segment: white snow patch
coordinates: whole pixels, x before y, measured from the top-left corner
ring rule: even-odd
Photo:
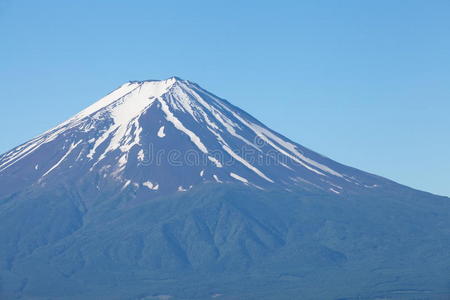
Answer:
[[[123,155],[122,155],[119,160],[118,163],[119,167],[121,167],[125,165],[127,163],[128,159],[128,155],[127,153]]]
[[[152,182],[148,181],[144,182],[141,184],[151,190],[158,190],[159,188],[159,184],[153,184]]]
[[[291,170],[294,171],[293,169],[286,164],[282,162],[279,163],[282,165],[282,166]]]
[[[123,187],[122,186],[122,190],[123,190],[131,184],[131,180],[127,180]]]
[[[329,189],[329,190],[337,194],[340,194],[341,192],[336,190],[332,188]]]
[[[145,154],[143,149],[141,149],[138,153],[137,157],[139,161],[143,161],[145,158]]]
[[[208,159],[216,165],[216,167],[221,168],[223,167],[222,163],[214,157],[210,156],[208,156]]]
[[[187,190],[181,186],[179,186],[178,189],[179,192],[186,192]]]
[[[112,132],[106,131],[104,131],[105,133],[97,139],[96,139],[93,147],[87,155],[87,158],[92,159],[93,159],[94,154],[96,153],[96,149],[110,136],[108,135]]]
[[[374,185],[364,185],[364,187],[369,188],[375,188],[380,186],[376,184],[372,184]]]
[[[248,184],[248,180],[247,179],[236,174],[231,172],[230,175],[232,177],[235,179],[240,181],[246,184]]]
[[[85,109],[73,117],[73,119],[81,119],[91,115],[105,107],[110,105],[125,95],[129,93],[135,89],[139,86],[137,83],[125,83],[117,89],[107,95],[101,99]]]
[[[223,182],[220,180],[219,180],[218,176],[214,174],[213,177],[214,178],[216,182],[221,183]]]
[[[129,152],[131,148],[135,145],[140,145],[140,135],[144,129],[140,126],[138,118],[135,118],[132,124],[128,125],[128,127],[124,137],[122,140],[124,139],[126,141],[122,141],[123,145],[119,149],[123,152]],[[135,129],[133,133],[132,132],[133,127]]]
[[[161,138],[164,138],[165,137],[164,128],[166,127],[162,126],[158,131],[157,136]]]

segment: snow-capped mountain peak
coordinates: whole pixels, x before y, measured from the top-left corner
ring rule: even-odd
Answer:
[[[249,185],[262,189],[283,188],[317,189],[338,194],[348,191],[378,187],[386,182],[378,177],[346,167],[301,146],[278,134],[235,106],[203,89],[195,83],[175,77],[163,80],[129,81],[65,122],[0,157],[0,176],[6,180],[17,176],[16,172],[28,172],[22,179],[24,185],[51,184],[66,180],[74,180],[80,184],[88,178],[99,191],[107,187],[115,186],[121,190],[133,190],[138,193],[183,192],[201,183],[233,183]]]

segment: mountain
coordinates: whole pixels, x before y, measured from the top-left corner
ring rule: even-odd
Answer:
[[[72,184],[86,185],[86,180],[93,188],[92,194],[102,194],[104,189],[134,190],[141,198],[187,190],[202,183],[240,183],[263,189],[275,188],[317,190],[338,194],[347,193],[362,193],[394,185],[390,181],[339,164],[291,141],[270,129],[245,112],[194,84],[174,77],[163,81],[143,81],[126,83],[102,99],[65,122],[0,157],[0,174],[2,181],[10,183],[2,194],[13,193],[30,186],[43,186],[69,179]]]
[[[397,299],[445,299],[450,293],[450,199],[415,190],[378,176],[343,165],[302,146],[267,127],[247,113],[189,81],[174,77],[166,80],[133,81],[124,84],[78,114],[54,128],[0,156],[0,299],[343,299],[374,299],[378,297]]]

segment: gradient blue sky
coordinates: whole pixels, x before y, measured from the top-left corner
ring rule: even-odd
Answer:
[[[379,0],[369,1],[350,0],[340,1],[123,1],[0,0],[0,78],[1,130],[0,149],[2,153],[65,120],[125,81],[144,79],[163,79],[174,75],[197,82],[205,88],[239,106],[289,138],[340,162],[387,177],[409,186],[443,195],[450,195],[450,1]]]

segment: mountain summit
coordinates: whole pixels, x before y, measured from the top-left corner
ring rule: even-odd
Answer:
[[[388,180],[341,164],[301,146],[269,128],[250,115],[192,82],[173,77],[166,80],[133,81],[124,84],[97,102],[56,127],[0,156],[0,299],[93,300],[199,300],[384,299],[447,299],[450,294],[450,200],[446,198],[415,190]]]
[[[0,177],[5,182],[12,182],[1,194],[12,193],[29,186],[55,184],[68,179],[73,184],[85,185],[86,180],[101,194],[105,189],[132,190],[145,197],[177,191],[184,191],[203,183],[237,183],[269,190],[276,188],[314,190],[337,194],[348,193],[365,193],[372,189],[386,188],[394,183],[387,180],[344,166],[293,142],[272,130],[245,112],[189,81],[174,77],[165,80],[132,81],[124,84],[106,96],[65,122],[0,157]]]

